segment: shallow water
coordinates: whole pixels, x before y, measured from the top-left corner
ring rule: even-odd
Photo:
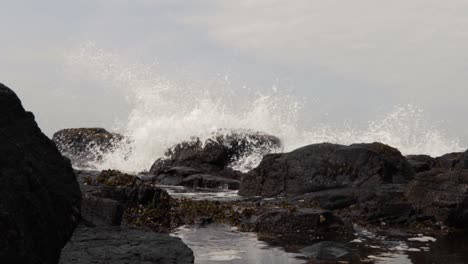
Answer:
[[[390,230],[386,232],[374,232],[355,226],[357,238],[346,245],[355,249],[363,260],[373,261],[377,264],[464,264],[468,263],[468,232],[461,232],[435,237],[422,234],[412,234],[399,230]],[[284,248],[269,246],[266,242],[260,241],[255,233],[240,232],[235,228],[224,225],[209,225],[204,227],[186,226],[177,229],[173,235],[180,238],[194,251],[195,263],[204,264],[216,263],[245,264],[288,264],[305,263],[306,261],[303,255],[296,253],[288,253]],[[174,186],[162,186],[174,197],[181,197],[199,200],[212,200],[225,201],[242,199],[235,191],[196,189]]]
[[[201,228],[190,226],[185,226],[178,229],[173,235],[182,239],[194,252],[196,264],[217,264],[221,263],[238,264],[300,264],[305,263],[305,259],[298,259],[303,256],[299,254],[289,253],[285,252],[282,248],[268,246],[266,243],[258,240],[256,234],[236,231],[236,229],[223,225],[211,225]]]

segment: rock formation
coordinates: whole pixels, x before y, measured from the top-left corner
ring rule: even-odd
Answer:
[[[0,243],[0,263],[32,263],[49,264],[58,263],[61,250],[70,238],[80,218],[80,207],[81,193],[69,160],[62,156],[53,142],[42,133],[35,121],[33,114],[24,110],[19,99],[12,90],[0,83],[0,232],[2,236]]]

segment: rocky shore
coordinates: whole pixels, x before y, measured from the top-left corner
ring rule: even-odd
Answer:
[[[8,237],[0,246],[0,263],[194,263],[194,253],[179,239],[169,235],[173,230],[186,225],[206,227],[216,223],[234,227],[243,232],[255,232],[262,241],[304,255],[307,263],[371,263],[376,260],[368,256],[377,249],[368,252],[351,244],[360,240],[360,229],[390,235],[398,233],[418,239],[435,237],[468,230],[468,153],[451,153],[435,158],[425,155],[403,156],[396,148],[380,143],[361,143],[348,146],[326,143],[308,145],[288,153],[281,153],[281,142],[277,137],[256,131],[218,131],[208,141],[193,137],[166,150],[166,156],[155,160],[154,164],[138,173],[126,173],[115,170],[73,170],[70,161],[60,155],[59,150],[77,166],[81,167],[90,161],[94,162],[126,140],[124,136],[98,128],[65,129],[56,133],[51,141],[40,132],[31,113],[25,112],[14,92],[0,85],[0,173],[2,182],[0,196],[0,231]],[[167,186],[181,186],[193,190],[202,190],[210,192],[238,191],[239,197],[230,200],[196,199],[171,195]],[[234,169],[236,162],[253,153],[263,156],[260,165],[243,172]]]

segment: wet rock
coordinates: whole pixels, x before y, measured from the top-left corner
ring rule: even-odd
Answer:
[[[124,209],[123,205],[119,202],[115,200],[88,195],[84,195],[82,203],[82,217],[86,224],[92,226],[120,226],[122,220]]]
[[[290,210],[281,208],[277,209],[272,209],[254,217],[254,226],[253,231],[258,232],[260,237],[269,238],[265,240],[278,240],[283,243],[304,245],[313,242],[320,241],[324,239],[339,240],[345,240],[350,239],[353,235],[353,228],[331,212],[308,208],[302,208]]]
[[[250,155],[254,152],[259,152],[266,154],[273,150],[281,147],[280,141],[277,137],[263,133],[246,130],[230,131],[220,130],[209,139],[203,142],[199,138],[195,138],[189,141],[183,142],[168,150],[166,154],[171,160],[188,161],[192,161],[199,164],[210,164],[221,167],[226,167],[233,161],[238,159],[246,155]]]
[[[182,180],[181,183],[182,186],[197,188],[223,189],[238,190],[240,185],[240,181],[218,177],[206,174],[194,174]]]
[[[435,163],[433,167],[435,168],[444,169],[453,169],[460,166],[460,162],[464,155],[464,153],[459,152],[456,152],[447,154],[444,155],[436,158]]]
[[[97,183],[109,186],[130,187],[134,187],[138,186],[141,182],[139,178],[134,175],[127,174],[116,170],[104,170],[97,176],[96,181]]]
[[[113,170],[101,171],[103,172],[87,171],[79,171],[78,173],[83,193],[83,204],[82,208],[84,221],[89,226],[117,226],[122,225],[132,227],[143,227],[152,226],[151,230],[161,232],[166,232],[170,231],[171,221],[170,210],[171,212],[171,199],[168,193],[162,189],[144,183],[136,176]],[[147,225],[145,223],[150,220],[151,223]]]
[[[300,252],[306,256],[313,259],[309,263],[338,263],[336,262],[345,263],[350,263],[354,264],[361,263],[358,255],[351,249],[342,244],[334,242],[327,241],[323,241],[315,244],[309,247],[302,249]]]
[[[81,194],[73,170],[69,161],[61,156],[54,143],[43,134],[35,122],[33,114],[24,110],[19,99],[12,90],[0,83],[0,231],[2,239],[0,239],[0,263],[57,263],[60,255],[61,249],[70,238],[80,218],[80,206]]]
[[[430,170],[436,163],[436,159],[433,158],[427,155],[410,155],[406,157],[409,163],[415,172],[417,173]]]
[[[166,234],[161,234],[150,232],[146,232],[139,230],[114,227],[106,228],[80,228],[76,230],[70,242],[64,249],[60,260],[60,264],[86,264],[90,263],[105,264],[109,263],[116,264],[140,263],[143,264],[187,264],[194,263],[194,258],[193,253],[180,239],[172,237]]]
[[[270,197],[282,195],[291,196],[331,189],[350,187],[370,187],[388,183],[406,183],[412,179],[414,172],[407,160],[396,149],[380,143],[364,144],[355,144],[348,146],[325,143],[306,146],[289,153],[279,154],[270,154],[265,156],[260,165],[242,178],[239,194],[245,196],[257,196]]]
[[[240,180],[242,173],[234,170],[228,167],[242,158],[253,154],[261,156],[276,150],[280,148],[281,144],[279,139],[273,136],[259,132],[247,131],[219,131],[204,142],[197,138],[177,144],[166,152],[166,158],[158,159],[151,167],[149,174],[157,176],[156,181],[161,184],[174,185],[179,185],[185,177],[195,174],[209,174],[214,176],[237,180]]]
[[[97,161],[101,159],[103,154],[113,151],[116,147],[124,138],[123,136],[118,134],[109,132],[102,128],[71,128],[65,129],[59,131],[54,134],[52,139],[62,154],[70,159],[75,166],[89,166],[91,162]]]
[[[410,183],[407,188],[405,194],[409,202],[424,215],[433,219],[434,222],[453,227],[464,228],[468,228],[468,170],[448,170],[435,169],[430,171],[417,174],[415,180]]]

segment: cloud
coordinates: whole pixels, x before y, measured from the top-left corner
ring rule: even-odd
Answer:
[[[226,46],[246,52],[259,59],[305,69],[315,66],[328,70],[340,76],[367,81],[374,84],[375,89],[392,90],[400,97],[435,102],[434,94],[446,99],[460,100],[451,96],[467,96],[466,87],[468,77],[465,73],[468,67],[468,53],[463,51],[468,44],[468,2],[460,0],[445,2],[435,0],[391,1],[360,0],[354,1],[344,1],[332,0],[326,1],[304,0],[289,1],[271,0],[243,0],[239,1],[221,1],[213,2],[216,7],[216,13],[206,16],[193,16],[186,22],[204,27],[212,38]]]

